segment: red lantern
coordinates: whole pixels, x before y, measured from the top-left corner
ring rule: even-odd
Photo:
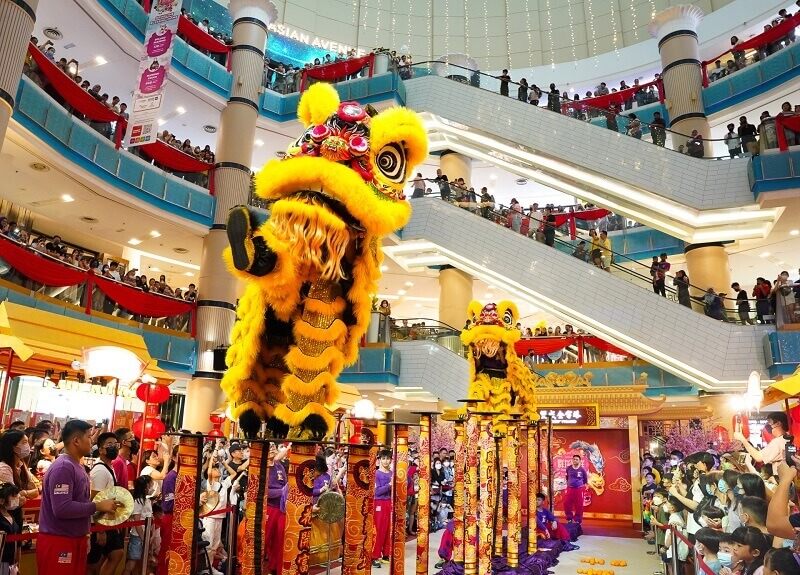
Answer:
[[[144,418],[138,419],[132,426],[132,430],[135,435],[146,440],[153,440],[157,439],[165,433],[166,429],[165,425],[161,420],[156,417],[151,418],[148,415],[143,437],[142,430],[144,423]]]
[[[718,425],[713,428],[713,430],[716,436],[717,440],[720,444],[729,439],[729,432],[724,426]]]
[[[136,394],[139,399],[144,402],[156,404],[160,404],[168,400],[170,396],[170,391],[168,386],[160,385],[150,383],[152,384],[140,384],[136,390]]]
[[[208,417],[212,424],[212,428],[208,434],[211,437],[224,437],[224,434],[221,429],[222,425],[226,419],[225,414],[213,413]]]
[[[739,413],[734,415],[732,423],[734,431],[739,431],[743,434],[745,438],[749,438],[750,433],[749,428],[749,421],[747,416],[743,414]]]
[[[357,418],[352,420],[353,427],[353,431],[349,439],[349,443],[358,445],[362,443],[361,433],[363,422]]]

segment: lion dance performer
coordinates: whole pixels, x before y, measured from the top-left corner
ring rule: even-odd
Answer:
[[[337,92],[329,84],[314,84],[302,95],[297,114],[306,131],[287,151],[286,158],[269,162],[256,177],[256,195],[271,202],[269,219],[260,227],[246,207],[236,207],[230,212],[227,229],[230,245],[224,254],[233,274],[249,284],[239,303],[226,361],[229,367],[221,383],[244,434],[253,438],[264,421],[271,436],[318,440],[333,431],[335,421],[326,405],[334,404],[338,394],[337,376],[345,366],[356,362],[360,338],[366,333],[382,260],[381,237],[402,227],[410,218],[410,206],[402,191],[412,169],[427,157],[426,131],[416,113],[399,107],[379,112],[354,102],[340,103]]]
[[[520,331],[515,327],[519,316],[517,306],[511,301],[502,301],[498,304],[491,303],[484,305],[477,301],[471,301],[468,310],[469,327],[461,332],[462,343],[468,347],[468,358],[470,369],[469,399],[476,399],[482,402],[477,407],[477,411],[496,411],[494,430],[504,434],[506,425],[503,421],[508,418],[514,408],[522,412],[523,416],[532,421],[537,421],[539,417],[536,407],[534,380],[530,371],[516,353],[514,345],[521,337]]]

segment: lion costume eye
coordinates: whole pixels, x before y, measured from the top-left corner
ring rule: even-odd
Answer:
[[[382,148],[376,155],[376,166],[387,180],[393,183],[401,183],[405,180],[407,163],[405,149],[399,143],[389,143]]]
[[[508,309],[504,312],[503,317],[503,322],[508,326],[512,326],[513,324],[513,315],[512,310]]]

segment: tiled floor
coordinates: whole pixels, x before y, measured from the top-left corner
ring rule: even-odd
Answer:
[[[559,558],[559,564],[553,570],[555,575],[574,575],[578,569],[592,569],[592,565],[580,562],[581,558],[601,558],[605,560],[604,570],[614,570],[615,575],[649,575],[661,569],[657,555],[647,555],[647,550],[652,549],[643,539],[613,538],[598,536],[582,536],[577,543],[581,549],[572,552],[562,553]],[[437,551],[443,530],[430,536],[429,573],[432,575],[438,571],[433,567],[438,560]],[[406,546],[405,575],[415,575],[416,541],[410,541]],[[391,572],[387,564],[372,570],[373,575],[387,575]],[[624,560],[629,564],[625,567],[613,567],[609,564],[611,560]],[[331,575],[340,575],[341,569],[337,567],[330,570]]]

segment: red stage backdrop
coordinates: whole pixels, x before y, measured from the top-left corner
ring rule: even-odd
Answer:
[[[565,471],[575,453],[581,454],[590,481],[584,496],[584,518],[609,519],[632,521],[632,513],[630,456],[627,430],[610,429],[576,430],[553,429],[552,441],[554,503],[555,511],[563,515],[563,495],[566,488]]]

